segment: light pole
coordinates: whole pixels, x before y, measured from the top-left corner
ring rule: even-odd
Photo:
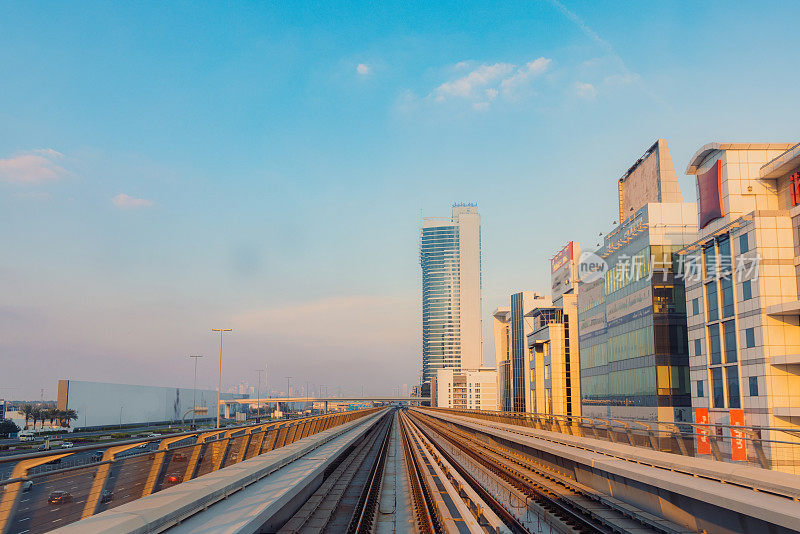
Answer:
[[[260,383],[260,373],[264,372],[265,373],[267,371],[259,369],[254,371],[258,372],[257,373],[257,398],[259,401],[257,404],[257,414],[259,418],[260,416]]]
[[[220,349],[219,372],[218,392],[217,415],[216,428],[219,428],[220,424],[221,402],[221,383],[222,361],[223,334],[223,333],[232,331],[231,327],[226,329],[212,329],[212,331],[220,333]]]
[[[286,407],[288,413],[288,409],[289,405],[288,399],[290,396],[290,381],[292,377],[288,376],[290,377],[285,377],[287,380],[287,391],[286,396],[287,398]]]
[[[194,428],[196,423],[195,419],[196,413],[195,415],[196,401],[196,385],[197,367],[197,363],[199,358],[204,357],[201,355],[190,355],[189,357],[194,359],[194,374],[193,397],[193,401],[192,412],[193,416],[192,421],[192,425]]]

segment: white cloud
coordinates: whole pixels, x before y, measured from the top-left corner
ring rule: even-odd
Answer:
[[[7,159],[0,159],[0,181],[21,184],[41,184],[49,182],[54,182],[66,175],[67,171],[57,164],[56,160],[62,159],[64,155],[52,149],[48,148],[25,152]]]
[[[443,83],[436,88],[427,97],[438,103],[456,100],[469,101],[473,109],[480,111],[485,111],[491,102],[501,95],[513,100],[518,96],[514,93],[530,84],[533,78],[545,72],[551,63],[552,59],[540,57],[521,66],[509,63],[480,64],[467,74]],[[467,67],[470,63],[462,61],[455,65],[454,70],[461,70]]]
[[[356,70],[359,75],[365,75],[369,74],[370,70],[369,66],[363,63],[361,63],[357,65]]]
[[[513,70],[514,65],[505,63],[498,63],[491,65],[481,65],[467,75],[457,79],[443,83],[434,90],[432,94],[437,102],[442,102],[452,97],[467,98],[474,97],[476,89],[481,89],[503,77]]]
[[[153,200],[132,197],[124,193],[120,193],[111,199],[112,203],[117,207],[121,209],[133,209],[137,208],[150,207],[154,205]]]
[[[527,63],[521,67],[511,76],[505,79],[501,83],[501,88],[504,93],[509,94],[528,83],[532,77],[543,73],[546,71],[552,60],[544,57],[540,57],[535,60]]]
[[[575,91],[578,96],[585,99],[590,100],[594,99],[596,95],[596,90],[595,86],[590,83],[578,82],[575,85]]]

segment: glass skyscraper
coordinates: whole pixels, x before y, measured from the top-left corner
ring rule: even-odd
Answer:
[[[481,366],[481,294],[480,218],[476,204],[459,204],[453,206],[451,218],[423,218],[420,236],[420,261],[422,273],[422,382],[429,382],[438,369],[476,370]]]

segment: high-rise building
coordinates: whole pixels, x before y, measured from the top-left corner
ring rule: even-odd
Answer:
[[[738,440],[720,440],[720,454],[738,461],[757,457],[770,468],[800,474],[800,451],[788,443],[800,441],[800,296],[799,288],[800,269],[800,146],[784,143],[710,143],[700,148],[689,162],[687,173],[697,176],[699,238],[681,252],[685,257],[692,401],[695,411],[695,422],[717,425],[719,430],[728,425],[758,426],[763,443],[763,451],[754,450],[752,441],[741,439],[739,449],[732,452],[730,444]]]
[[[512,411],[511,388],[511,334],[510,330],[511,318],[511,311],[510,307],[504,306],[495,309],[493,316],[494,345],[497,376],[498,406],[500,411]]]
[[[429,382],[439,369],[472,370],[480,368],[482,363],[481,300],[481,251],[480,218],[476,204],[457,204],[452,207],[452,216],[448,218],[423,218],[420,234],[420,261],[422,272],[422,382]]]
[[[578,299],[581,406],[582,417],[670,421],[691,421],[691,400],[688,381],[689,369],[684,283],[675,270],[675,253],[696,239],[697,226],[696,205],[683,203],[666,141],[658,140],[619,179],[619,203],[621,220],[604,238],[604,244],[591,259],[582,259],[578,267],[581,281]],[[583,267],[604,262],[606,271],[587,271]]]

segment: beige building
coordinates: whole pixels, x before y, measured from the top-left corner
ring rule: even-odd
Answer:
[[[485,367],[475,370],[460,371],[451,369],[440,369],[431,382],[431,397],[433,406],[451,408],[483,410],[498,411],[497,373],[495,368]]]
[[[497,374],[498,409],[502,411],[511,411],[511,362],[510,358],[511,352],[511,311],[510,307],[505,306],[496,308],[493,314],[493,324],[495,357]]]
[[[510,336],[511,347],[510,354],[510,378],[511,402],[510,411],[519,412],[535,412],[539,411],[532,387],[531,353],[527,343],[528,336],[533,332],[534,322],[530,315],[534,309],[552,307],[552,300],[550,296],[543,296],[537,292],[531,291],[523,291],[511,295]]]
[[[532,398],[530,411],[556,415],[580,416],[579,344],[577,306],[578,279],[577,272],[577,261],[580,256],[580,247],[578,243],[570,242],[551,259],[551,275],[552,305],[543,304],[532,309],[525,317],[533,321],[532,332],[527,335],[527,344],[529,353],[530,387]]]
[[[800,429],[800,294],[797,289],[800,275],[800,146],[786,143],[710,143],[699,149],[690,161],[686,172],[697,176],[699,230],[698,239],[682,251],[686,267],[686,298],[688,317],[692,403],[697,421],[707,417],[710,423],[753,425]],[[772,468],[800,474],[800,447],[776,444],[764,450]],[[800,441],[800,437],[784,432],[761,430],[761,438],[783,441]],[[729,440],[722,440],[722,446],[722,454],[731,454]],[[755,453],[748,444],[746,454],[750,459]]]

